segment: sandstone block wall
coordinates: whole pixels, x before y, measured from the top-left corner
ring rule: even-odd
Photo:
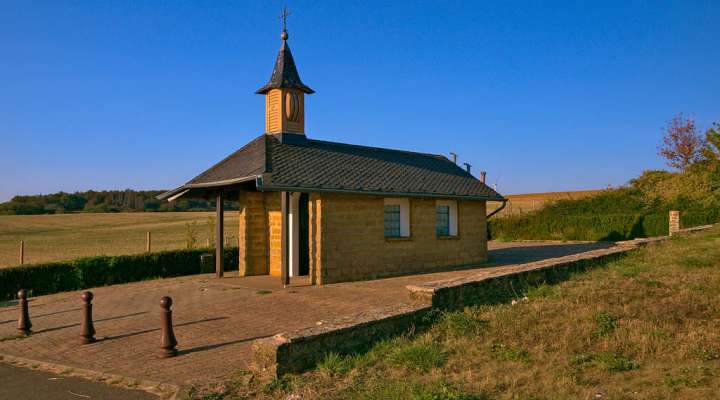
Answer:
[[[322,200],[319,194],[315,193],[311,193],[309,196],[308,206],[309,210],[308,214],[309,218],[309,259],[309,271],[311,282],[311,284],[317,284],[319,281],[319,272],[321,268],[321,263],[322,245],[321,241],[322,211]]]
[[[239,272],[240,276],[261,275],[280,275],[281,261],[281,222],[280,199],[279,193],[243,192],[239,198]]]
[[[281,250],[282,242],[282,225],[281,202],[280,193],[274,192],[266,192],[264,196],[265,209],[267,213],[267,218],[268,252],[269,274],[273,276],[280,276],[281,272],[282,254]]]
[[[451,267],[478,265],[487,261],[487,250],[486,206],[484,201],[458,201],[458,233],[457,237],[441,238],[436,237],[436,199],[410,199],[410,238],[384,238],[384,197],[334,194],[323,193],[319,196],[322,200],[320,227],[321,258],[317,283],[324,284],[336,282],[369,279],[395,275],[426,272]]]
[[[319,193],[311,193],[309,197],[309,244],[310,276],[312,284],[323,284],[433,271],[446,268],[479,265],[487,261],[486,204],[482,201],[458,201],[458,235],[453,237],[436,237],[436,199],[410,199],[410,238],[384,238],[384,197]],[[282,262],[282,219],[279,192],[248,192],[240,197],[240,276],[266,274],[279,276]]]
[[[265,210],[264,197],[263,193],[255,192],[243,192],[239,199],[239,276],[260,275],[269,274],[267,254],[268,252],[267,231],[267,215]]]
[[[678,211],[670,211],[669,214],[669,234],[672,235],[680,231],[681,227],[680,212]]]

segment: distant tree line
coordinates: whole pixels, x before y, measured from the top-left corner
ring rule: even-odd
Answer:
[[[0,204],[0,214],[9,215],[54,214],[77,212],[101,213],[108,212],[151,212],[174,211],[209,211],[214,210],[214,202],[200,199],[181,199],[171,202],[156,200],[156,196],[165,191],[159,190],[139,191],[129,190],[118,191],[90,191],[70,193],[61,192],[44,195],[14,196],[10,201]],[[229,202],[225,204],[227,209],[237,209],[236,204]]]

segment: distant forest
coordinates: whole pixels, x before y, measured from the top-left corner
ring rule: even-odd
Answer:
[[[92,191],[69,193],[61,192],[44,195],[16,196],[6,203],[0,203],[0,214],[7,215],[56,214],[75,212],[103,213],[108,212],[152,212],[175,211],[210,211],[215,209],[214,201],[207,201],[200,199],[180,199],[173,202],[161,201],[154,198],[165,191],[160,190],[137,191],[127,189],[120,191]],[[235,204],[229,202],[224,206],[228,209],[238,209]]]

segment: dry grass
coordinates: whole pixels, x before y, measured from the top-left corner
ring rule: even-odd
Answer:
[[[553,192],[508,195],[504,196],[509,200],[505,209],[499,215],[510,215],[526,213],[542,208],[546,203],[566,199],[579,199],[596,195],[604,190],[585,190],[583,191]],[[501,203],[495,203],[493,202],[488,204],[488,213],[500,207]]]
[[[313,371],[300,375],[293,375],[262,385],[245,372],[224,385],[225,394],[197,394],[197,398],[420,399],[715,399],[720,384],[720,228],[708,233],[674,240],[665,244],[649,247],[605,267],[578,274],[559,285],[543,285],[530,289],[513,302],[499,305],[481,305],[442,315],[426,333],[381,342],[365,353],[353,356],[331,355]]]
[[[70,259],[82,256],[130,254],[144,252],[146,232],[150,231],[152,235],[152,251],[185,248],[186,223],[196,222],[198,244],[204,244],[209,232],[207,224],[208,218],[215,214],[210,212],[171,212],[166,213],[142,213],[74,214],[11,216],[0,216],[0,268],[19,264],[19,241],[25,240],[25,263],[34,263]],[[238,221],[236,212],[226,212],[225,235],[237,239]]]

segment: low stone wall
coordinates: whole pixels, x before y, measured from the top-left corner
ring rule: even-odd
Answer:
[[[434,308],[446,310],[460,309],[470,305],[502,303],[513,299],[530,287],[534,287],[544,283],[552,284],[568,280],[573,274],[583,272],[590,268],[602,266],[623,256],[627,253],[636,249],[636,247],[617,246],[608,249],[596,250],[576,255],[557,258],[503,268],[491,272],[454,280],[434,282],[419,286],[407,286],[415,297],[424,298],[430,301]]]
[[[712,228],[716,225],[701,225],[703,226],[699,226],[688,228],[678,230],[673,233],[673,236],[682,235],[686,235],[691,234],[697,232],[704,231]]]
[[[346,354],[364,348],[381,339],[397,335],[414,330],[417,325],[423,323],[431,309],[430,304],[416,304],[403,307],[350,317],[307,329],[278,334],[272,337],[256,340],[253,344],[253,360],[251,368],[262,376],[269,377],[281,376],[286,373],[298,373],[313,367],[330,353]]]
[[[349,317],[307,329],[281,334],[255,341],[253,345],[253,369],[266,377],[276,377],[288,373],[296,373],[312,368],[330,352],[342,354],[360,350],[380,339],[410,331],[431,321],[434,309],[456,309],[475,304],[494,304],[511,300],[528,287],[544,283],[557,283],[568,279],[573,275],[618,259],[643,246],[668,240],[669,236],[619,242],[611,248],[590,251],[574,255],[549,259],[530,263],[484,269],[479,269],[477,274],[460,278],[437,281],[424,284],[406,286],[417,303],[368,314]],[[713,228],[704,226],[679,231],[674,234],[688,234]]]

